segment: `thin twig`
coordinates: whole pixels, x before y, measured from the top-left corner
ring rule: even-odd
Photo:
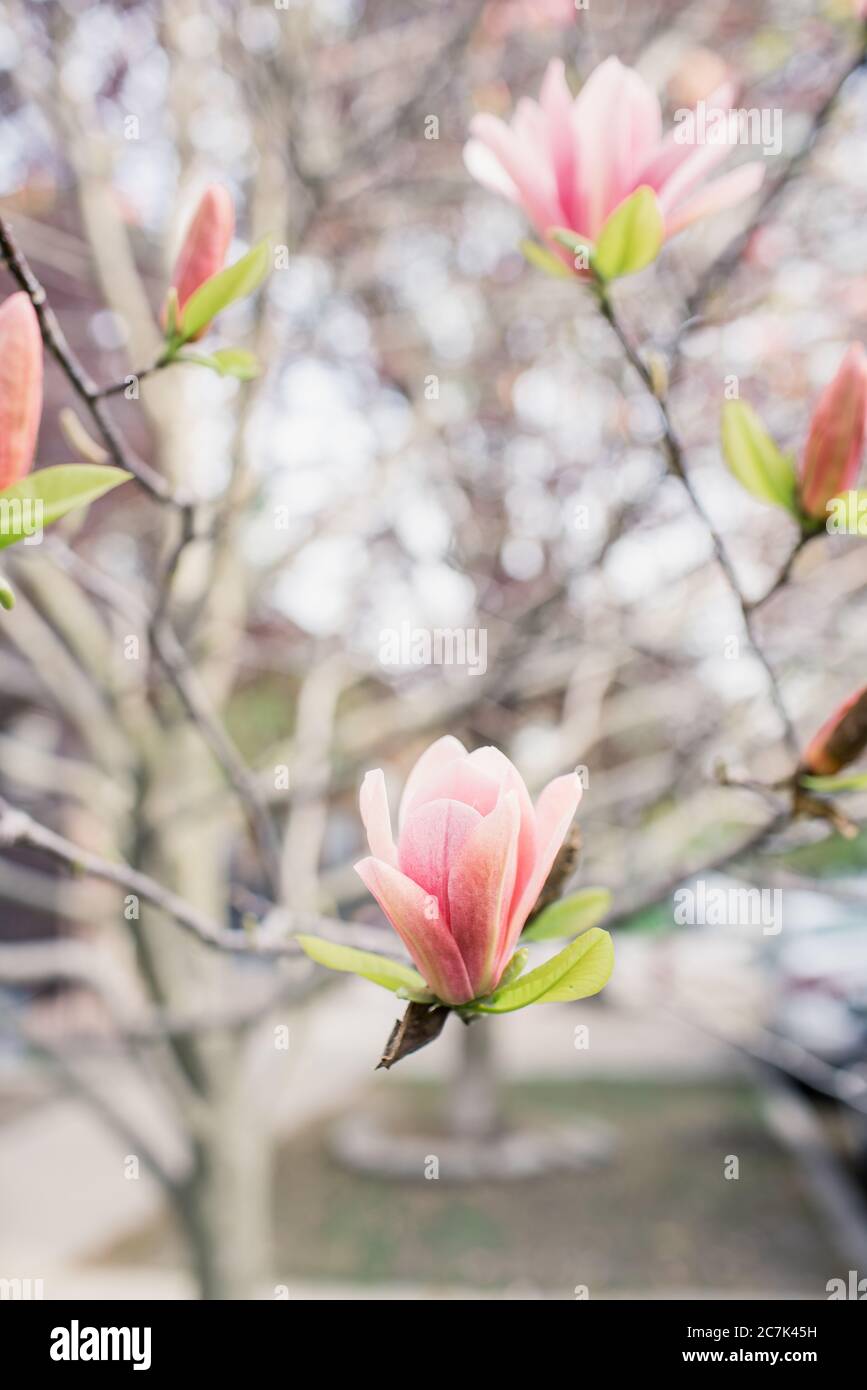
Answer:
[[[790,579],[795,560],[812,536],[802,535],[792,548],[776,578],[765,592],[758,598],[748,603],[748,608],[751,613],[755,612],[762,607],[787,584]]]
[[[161,359],[145,368],[129,372],[121,379],[96,389],[95,395],[98,400],[103,400],[118,395],[124,394],[132,385],[136,385],[166,368],[172,363]]]
[[[108,860],[76,845],[0,798],[0,848],[26,846],[43,852],[72,870],[110,883],[150,903],[165,913],[205,945],[233,953],[264,956],[295,954],[299,948],[291,940],[260,942],[254,933],[241,933],[223,927],[180,896],[154,879],[121,861]]]
[[[280,844],[274,824],[266,803],[260,795],[257,782],[213,708],[206,689],[172,629],[164,620],[151,628],[151,640],[162,665],[191,718],[227,776],[240,802],[255,840],[271,892],[277,901],[280,894]]]
[[[735,846],[726,849],[710,860],[699,866],[679,871],[665,882],[658,885],[638,901],[619,907],[616,913],[605,921],[606,928],[620,925],[672,895],[679,886],[691,879],[721,872],[761,849],[765,843],[788,828],[793,818],[793,812],[788,809],[775,815],[764,824],[751,832]]]
[[[266,801],[260,792],[258,783],[214,710],[208,694],[171,626],[163,616],[155,618],[120,585],[84,561],[61,540],[50,537],[51,549],[67,570],[73,573],[88,590],[95,593],[114,608],[146,626],[153,649],[194,724],[222,769],[240,804],[257,847],[272,895],[278,899],[280,880],[280,851],[279,840]],[[185,525],[181,541],[170,558],[168,573],[173,574],[184,545]],[[155,612],[159,615],[164,602],[157,598]],[[191,516],[190,510],[184,507],[183,516]]]
[[[187,500],[173,491],[166,479],[133,453],[107,411],[99,388],[86,371],[70,346],[42,286],[17,244],[7,222],[0,216],[0,253],[12,277],[31,300],[37,316],[45,345],[57,361],[71,385],[88,410],[99,429],[109,455],[115,465],[133,475],[149,494],[160,502],[183,506]]]
[[[729,279],[741,260],[753,236],[762,226],[788,186],[804,165],[832,115],[842,91],[848,80],[867,63],[867,23],[863,27],[861,44],[844,67],[814,114],[808,131],[801,145],[775,180],[768,184],[753,216],[745,228],[704,271],[687,300],[684,320],[678,333],[675,350],[677,356],[682,336],[701,326],[704,320],[703,308],[717,289]]]
[[[627,359],[637,373],[647,392],[657,404],[663,422],[663,447],[670,472],[680,481],[694,510],[710,539],[718,565],[740,610],[744,627],[752,649],[765,671],[772,699],[781,722],[787,747],[795,758],[799,752],[798,740],[783,700],[776,674],[756,637],[752,621],[752,608],[743,593],[735,570],[720,533],[701,500],[686,469],[684,449],[671,418],[667,398],[621,323],[605,286],[596,281],[595,288],[601,312],[615,334]]]

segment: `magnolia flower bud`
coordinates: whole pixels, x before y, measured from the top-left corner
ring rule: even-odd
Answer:
[[[43,368],[43,346],[37,316],[29,296],[22,291],[14,294],[0,306],[0,490],[9,487],[27,474],[32,465],[42,406]]]
[[[823,725],[810,742],[803,756],[802,768],[812,775],[827,776],[834,775],[858,757],[867,745],[867,686],[853,693]]]
[[[178,328],[182,330],[184,305],[199,287],[222,269],[234,232],[234,207],[228,190],[220,184],[209,185],[203,194],[188,230],[174,268],[171,284],[177,294],[179,320]],[[206,325],[192,339],[199,339],[206,330]],[[163,314],[163,327],[166,323],[165,308]]]
[[[824,520],[828,501],[852,489],[857,482],[864,442],[867,407],[867,357],[860,342],[849,347],[835,376],[822,393],[813,413],[802,462],[799,494],[801,506],[806,516]]]

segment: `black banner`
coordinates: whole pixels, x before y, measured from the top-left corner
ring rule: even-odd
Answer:
[[[229,1310],[221,1303],[115,1302],[0,1302],[0,1340],[6,1366],[49,1373],[51,1379],[100,1376],[100,1372],[158,1377],[182,1368],[249,1377],[253,1367],[292,1375],[299,1357],[302,1367],[312,1350],[323,1351],[322,1337],[292,1300],[267,1303],[236,1303]],[[580,1374],[583,1359],[597,1367],[601,1361],[613,1372],[665,1373],[674,1368],[762,1366],[770,1371],[796,1364],[826,1373],[856,1367],[861,1363],[867,1321],[864,1297],[817,1302],[785,1301],[752,1302],[728,1301],[657,1302],[578,1301],[554,1318],[573,1372]],[[354,1367],[370,1365],[371,1330],[355,1330],[355,1314],[343,1303],[331,1314],[342,1330],[324,1346],[330,1374],[341,1350]],[[401,1314],[394,1313],[387,1331],[377,1321],[376,1343],[388,1349],[388,1365],[393,1372],[397,1357],[419,1358],[418,1329]],[[438,1299],[435,1328],[440,1334],[450,1315]]]

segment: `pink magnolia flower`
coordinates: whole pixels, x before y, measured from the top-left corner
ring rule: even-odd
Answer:
[[[549,874],[579,803],[581,788],[576,774],[557,777],[542,791],[534,808],[522,777],[507,757],[491,746],[469,753],[455,737],[442,737],[429,747],[410,772],[401,801],[397,844],[393,838],[383,771],[367,772],[361,789],[360,808],[372,854],[354,867],[390,921],[432,992],[445,1003],[459,1005],[489,993],[496,987]]]
[[[470,125],[471,137],[464,150],[469,171],[486,186],[520,204],[537,231],[568,265],[573,257],[545,234],[553,227],[566,228],[594,242],[609,215],[638,188],[646,185],[656,194],[668,238],[696,220],[743,200],[758,189],[765,171],[758,162],[749,163],[708,184],[702,181],[728,154],[728,144],[714,140],[699,144],[677,139],[674,130],[663,136],[659,98],[638,74],[611,56],[595,69],[573,100],[561,60],[551,60],[544,76],[539,103],[524,97],[518,102],[511,125],[490,114],[477,114]],[[732,93],[719,90],[709,107],[728,110]]]
[[[222,269],[234,232],[235,219],[232,199],[227,189],[220,184],[209,185],[203,194],[188,230],[176,262],[171,282],[178,295],[179,325],[182,325],[183,309],[194,292],[206,281]],[[206,330],[205,326],[193,337],[198,340]]]
[[[830,499],[854,488],[860,471],[867,417],[867,355],[859,342],[849,347],[835,376],[822,393],[813,412],[802,461],[799,495],[802,508],[806,515],[824,519]]]
[[[37,316],[29,296],[22,291],[12,295],[0,307],[0,490],[7,488],[25,476],[32,466],[42,407],[43,375],[43,345]]]

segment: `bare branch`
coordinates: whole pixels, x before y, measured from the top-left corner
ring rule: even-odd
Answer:
[[[185,505],[186,500],[175,494],[166,480],[132,452],[106,409],[100,390],[88,374],[68,343],[62,328],[48,301],[46,293],[17,244],[6,220],[0,217],[0,252],[10,273],[18,285],[29,297],[36,312],[45,345],[52,354],[99,429],[112,462],[118,467],[132,474],[146,491],[159,502]]]
[[[160,909],[206,946],[240,954],[270,956],[296,953],[298,948],[290,941],[259,942],[254,934],[239,933],[223,927],[172,891],[145,874],[120,861],[110,861],[76,845],[0,799],[0,848],[24,846],[42,851],[74,871],[111,883]]]
[[[693,509],[709,536],[718,565],[740,610],[745,631],[753,651],[765,670],[772,699],[779,716],[788,750],[796,759],[799,752],[797,736],[786,708],[775,671],[756,636],[752,619],[753,607],[746,598],[721,535],[698,495],[686,468],[683,445],[673,425],[667,398],[654,379],[649,367],[633,344],[619,319],[605,287],[597,282],[596,291],[602,314],[613,330],[628,360],[638,375],[646,390],[658,406],[663,421],[663,447],[670,471],[681,483]]]

